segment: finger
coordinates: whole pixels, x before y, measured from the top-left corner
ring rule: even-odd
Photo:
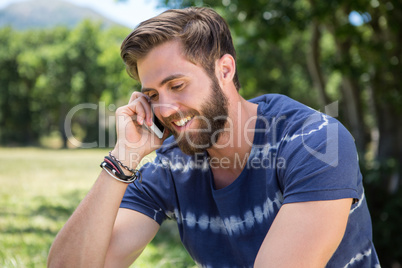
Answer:
[[[130,103],[134,101],[136,99],[141,96],[142,93],[140,92],[136,91],[131,94],[128,104],[129,103]]]
[[[136,99],[132,102],[125,106],[127,109],[126,113],[134,119],[132,120],[136,120],[139,125],[143,125],[144,121],[147,117],[147,116],[150,117],[151,109],[149,103],[143,98],[141,97]]]
[[[151,101],[149,97],[141,92],[133,92],[130,98],[129,104],[135,101],[139,101],[140,100],[143,104],[146,112],[144,117],[143,118],[147,123],[149,126],[152,125],[152,117],[151,108],[148,109],[147,107],[151,105],[150,104]],[[145,98],[145,102],[144,100]]]
[[[142,125],[143,121],[145,117],[145,112],[142,106],[141,102],[136,101],[127,105],[120,107],[116,110],[116,117],[120,117],[123,116],[123,118],[131,118],[131,120],[135,122],[135,120],[138,124]]]
[[[129,108],[126,106],[121,106],[123,107],[119,107],[116,111],[116,128],[118,137],[122,135],[126,135],[126,127],[129,125],[134,124],[135,126],[135,122],[133,119],[133,113],[130,108]]]
[[[150,101],[149,96],[146,95],[141,92],[136,91],[134,92],[133,92],[130,98],[129,103],[130,103],[137,99],[138,98],[142,97],[146,98],[149,103]]]
[[[137,99],[136,98],[136,102],[142,103],[141,104],[145,114],[143,118],[149,126],[152,125],[152,111],[151,106],[147,99],[141,97]]]

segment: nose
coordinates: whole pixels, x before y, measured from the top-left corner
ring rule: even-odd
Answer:
[[[160,94],[158,103],[153,104],[153,108],[155,113],[157,114],[159,113],[162,117],[166,118],[169,117],[169,116],[179,112],[179,106],[177,103],[177,101],[167,96],[161,96],[161,94]]]

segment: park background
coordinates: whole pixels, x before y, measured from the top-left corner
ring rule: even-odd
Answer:
[[[398,0],[330,0],[326,1],[310,0],[221,0],[158,0],[152,2],[153,13],[140,12],[138,0],[115,1],[111,0],[95,1],[95,6],[107,1],[134,13],[131,22],[111,18],[89,8],[53,0],[36,0],[28,2],[15,0],[15,3],[0,8],[0,267],[44,267],[49,248],[56,234],[92,185],[99,172],[99,164],[115,140],[113,113],[117,107],[126,103],[132,91],[141,88],[137,82],[129,78],[119,54],[119,48],[122,41],[131,31],[142,15],[145,19],[167,9],[194,5],[212,7],[226,19],[232,31],[238,59],[237,63],[243,96],[249,98],[268,93],[282,93],[323,112],[327,105],[340,107],[334,115],[345,125],[355,138],[369,206],[373,222],[373,237],[382,267],[399,268],[402,264],[402,189],[401,185],[402,143],[402,2]],[[140,258],[134,267],[190,267],[195,266],[181,245],[174,222],[168,222]]]

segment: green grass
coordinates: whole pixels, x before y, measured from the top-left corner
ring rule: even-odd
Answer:
[[[100,171],[99,164],[108,151],[99,149],[89,150],[58,150],[31,148],[0,148],[0,267],[45,267],[49,248],[57,233],[94,183]],[[155,239],[146,248],[143,253],[132,267],[194,267],[195,265],[181,244],[175,222],[170,221],[163,224]]]

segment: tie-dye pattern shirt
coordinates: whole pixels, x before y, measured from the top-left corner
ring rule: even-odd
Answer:
[[[268,94],[249,101],[258,104],[258,116],[251,152],[244,157],[237,157],[235,164],[244,167],[238,178],[230,185],[221,189],[215,188],[207,153],[189,156],[182,153],[171,137],[166,140],[162,148],[158,149],[156,159],[142,167],[142,183],[132,184],[128,187],[120,207],[136,210],[152,218],[160,225],[166,219],[173,219],[177,221],[182,242],[196,263],[201,267],[252,267],[260,247],[274,219],[282,205],[287,203],[352,198],[356,200],[351,208],[345,235],[340,245],[328,263],[326,267],[380,267],[372,241],[371,222],[365,198],[354,140],[348,131],[336,120],[282,95]]]

